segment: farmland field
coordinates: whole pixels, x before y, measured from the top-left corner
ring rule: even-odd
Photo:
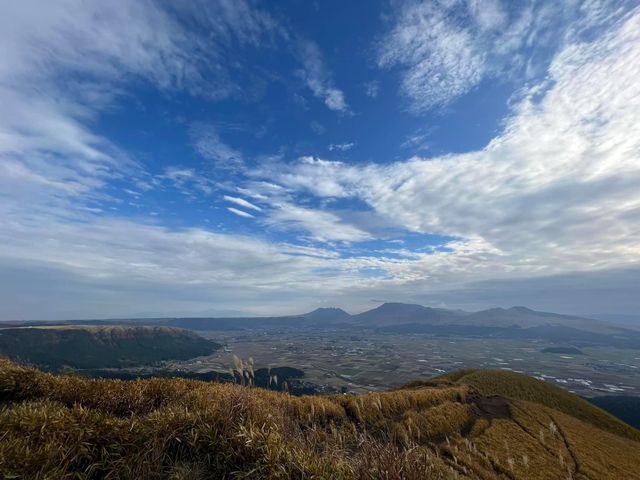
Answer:
[[[305,380],[325,388],[339,390],[344,388],[355,393],[397,387],[413,379],[429,377],[464,368],[481,368],[521,372],[541,378],[583,396],[622,394],[640,396],[640,351],[607,347],[580,347],[581,354],[559,354],[541,351],[553,345],[546,341],[453,337],[447,338],[424,335],[392,335],[369,332],[353,335],[341,330],[291,329],[222,332],[202,332],[206,336],[226,346],[211,355],[187,361],[169,362],[166,367],[190,372],[229,371],[233,355],[243,358],[253,357],[257,367],[291,366],[305,370]]]

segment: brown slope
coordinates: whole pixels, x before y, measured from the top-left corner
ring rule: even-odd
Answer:
[[[425,387],[354,396],[298,397],[235,385],[161,379],[128,382],[50,375],[0,360],[0,397],[5,404],[0,413],[0,478],[134,478],[183,479],[230,478],[419,479],[425,478],[494,479],[640,479],[640,444],[543,405],[498,395],[484,395],[475,386],[443,380]]]

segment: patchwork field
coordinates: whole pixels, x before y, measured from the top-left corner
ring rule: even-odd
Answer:
[[[607,347],[580,347],[581,354],[565,354],[542,352],[553,344],[546,341],[450,337],[446,338],[424,335],[391,335],[369,332],[359,335],[345,334],[344,330],[283,329],[273,330],[199,332],[226,346],[211,355],[187,361],[169,362],[170,368],[196,372],[212,370],[228,371],[233,362],[233,355],[243,358],[253,357],[258,367],[279,366],[291,366],[304,370],[306,381],[335,390],[345,389],[356,393],[396,387],[416,378],[426,378],[462,368],[485,368],[526,373],[562,387],[583,396],[622,394],[640,396],[640,351]]]

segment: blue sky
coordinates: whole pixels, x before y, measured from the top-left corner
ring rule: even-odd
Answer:
[[[336,2],[148,1],[83,2],[69,1],[4,3],[0,8],[0,226],[0,319],[21,319],[294,313],[332,304],[357,312],[384,300],[471,309],[516,304],[571,313],[635,313],[640,309],[640,89],[640,11],[637,3],[600,0],[562,2],[477,0]]]

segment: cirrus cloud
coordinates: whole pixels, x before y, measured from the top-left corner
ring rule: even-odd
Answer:
[[[612,28],[588,41],[571,34],[546,70],[546,77],[522,89],[502,132],[481,150],[435,157],[419,157],[382,164],[345,163],[305,155],[295,162],[265,161],[249,167],[240,152],[223,142],[214,126],[208,125],[201,137],[202,154],[221,166],[234,166],[234,181],[215,185],[192,166],[164,168],[159,176],[146,173],[143,165],[93,129],[94,123],[133,80],[146,82],[163,92],[181,90],[204,96],[203,87],[211,86],[210,99],[232,95],[236,86],[224,74],[208,77],[225,40],[237,36],[237,41],[253,46],[270,24],[263,16],[223,14],[221,18],[237,19],[241,35],[230,19],[211,52],[159,4],[146,1],[108,4],[90,2],[42,4],[46,14],[32,19],[32,5],[8,5],[15,14],[0,17],[0,38],[8,47],[0,52],[0,99],[5,113],[0,119],[0,247],[0,278],[7,287],[0,294],[1,315],[6,318],[49,316],[123,315],[140,310],[139,302],[168,311],[193,312],[214,302],[227,308],[241,303],[254,313],[293,311],[319,301],[343,302],[356,308],[366,306],[369,298],[401,299],[442,298],[453,304],[471,293],[476,299],[510,285],[525,285],[510,295],[521,303],[528,285],[543,293],[542,285],[558,285],[588,276],[589,289],[601,279],[624,290],[625,308],[632,309],[639,295],[636,279],[640,257],[640,63],[640,10],[608,18]],[[420,10],[396,24],[413,34],[403,39],[401,29],[393,29],[388,49],[380,52],[380,65],[400,68],[409,80],[404,91],[422,111],[461,95],[503,65],[499,61],[536,33],[524,19],[520,24],[495,1],[493,10],[469,10],[475,21],[471,30],[454,27],[450,46],[428,36],[435,32],[450,35],[449,16],[438,29],[427,31],[429,10]],[[138,197],[166,181],[183,191],[211,192],[213,187],[231,193],[222,197],[231,213],[255,220],[240,223],[253,233],[229,233],[222,224],[210,229],[163,225],[161,216],[120,218],[113,212],[123,200],[106,190],[108,179],[123,182]],[[306,86],[332,110],[349,111],[343,93],[334,86],[322,63],[304,64]],[[386,228],[420,239],[414,244],[386,235]],[[449,73],[429,84],[430,74],[442,67]],[[431,234],[444,238],[439,244],[418,243]],[[473,42],[483,41],[490,56],[479,55]],[[588,10],[591,23],[604,23],[595,9]],[[393,48],[404,47],[398,61],[392,59]],[[277,237],[284,231],[295,233],[284,240]],[[75,83],[68,78],[82,78],[82,89]],[[228,9],[237,2],[223,2]]]
[[[361,166],[308,157],[288,165],[279,165],[258,173],[281,186],[317,198],[331,199],[352,198],[361,200],[389,223],[413,232],[439,234],[456,238],[453,251],[442,254],[443,262],[435,262],[436,256],[425,256],[389,270],[394,279],[439,279],[441,285],[464,281],[600,270],[636,265],[640,262],[640,98],[640,62],[640,11],[636,9],[623,18],[611,31],[594,41],[569,43],[556,56],[550,65],[548,79],[524,91],[503,131],[482,150],[432,158],[414,158],[384,165],[372,164]]]
[[[378,43],[377,62],[381,68],[398,68],[401,73],[401,91],[409,100],[409,109],[416,113],[423,113],[434,108],[445,106],[478,86],[483,80],[506,81],[518,78],[517,88],[532,80],[539,80],[546,73],[548,57],[544,52],[568,42],[580,41],[584,33],[594,28],[603,28],[618,20],[627,2],[622,2],[618,5],[613,1],[592,2],[588,1],[547,3],[531,1],[512,3],[495,0],[453,1],[430,0],[422,2],[411,0],[400,4],[389,32]]]

